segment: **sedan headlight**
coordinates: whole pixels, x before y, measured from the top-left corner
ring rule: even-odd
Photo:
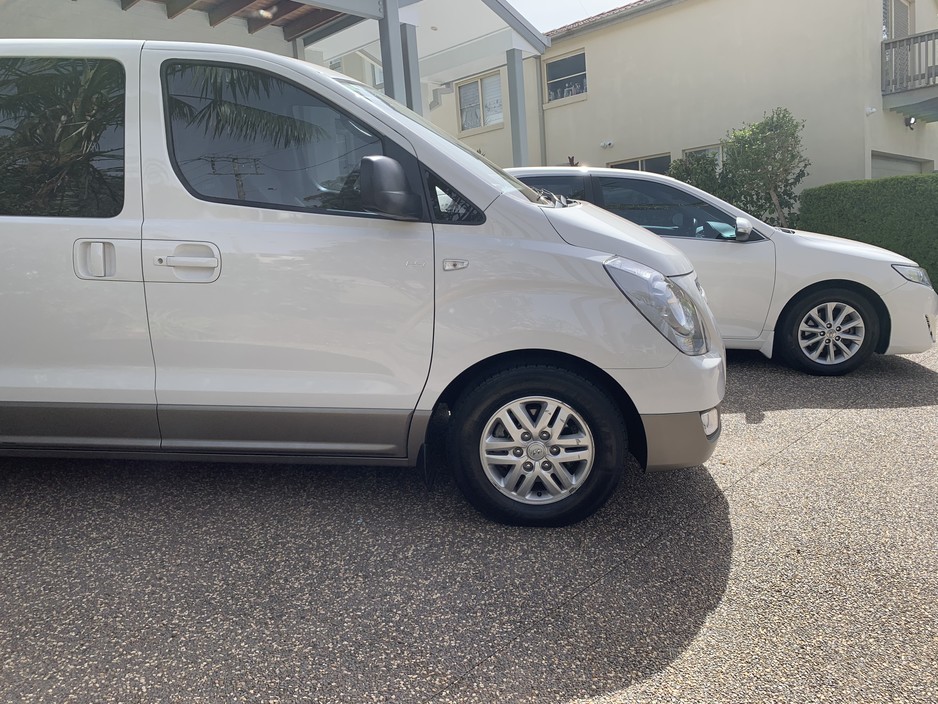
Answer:
[[[693,299],[683,290],[662,273],[631,260],[619,257],[613,257],[605,262],[605,268],[616,285],[645,318],[682,353],[691,356],[702,355],[709,351],[709,344],[699,311]]]
[[[931,282],[927,271],[923,268],[918,266],[900,265],[893,265],[893,268],[902,276],[906,279],[912,282],[922,284],[931,287]]]

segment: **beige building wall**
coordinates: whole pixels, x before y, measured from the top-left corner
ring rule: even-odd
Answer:
[[[207,13],[190,10],[171,20],[167,20],[165,4],[153,2],[140,2],[128,11],[122,11],[120,0],[3,0],[0,4],[0,38],[90,38],[113,39],[150,39],[206,42],[242,46],[292,56],[293,52],[292,44],[284,41],[282,29],[270,26],[251,36],[243,19],[231,18],[215,27],[210,27]]]
[[[424,115],[436,125],[450,134],[455,136],[473,149],[479,151],[489,159],[502,166],[512,166],[512,150],[510,130],[511,111],[508,102],[508,78],[505,64],[441,87],[436,85],[440,105],[432,106]],[[461,131],[457,98],[459,84],[489,76],[495,73],[500,74],[503,100],[503,121],[498,124],[465,131]],[[526,86],[526,93],[537,86]]]
[[[900,113],[884,109],[882,101],[881,55],[871,53],[867,69],[867,79],[864,89],[869,98],[868,105],[877,107],[877,112],[868,117],[866,148],[867,155],[866,172],[861,178],[868,178],[872,175],[869,155],[874,154],[921,161],[922,172],[934,171],[938,157],[938,124],[917,123],[912,131],[904,125],[905,116]],[[938,0],[914,0],[914,17],[912,31],[917,34],[938,30]],[[866,43],[879,45],[882,40],[882,4],[880,0],[860,0],[870,6],[869,23],[865,30]]]
[[[759,120],[775,107],[785,107],[806,124],[802,135],[805,151],[812,163],[804,186],[871,177],[871,153],[922,160],[923,170],[931,171],[938,156],[938,125],[918,124],[912,132],[904,124],[904,115],[883,109],[881,87],[882,0],[684,0],[670,6],[567,38],[552,37],[553,44],[542,58],[525,60],[525,68],[530,164],[565,165],[571,155],[582,165],[598,166],[665,154],[676,160],[686,150],[717,144],[729,130]],[[588,93],[545,104],[541,102],[545,62],[586,50]],[[501,165],[512,165],[507,122],[500,134],[458,135]],[[938,27],[938,1],[915,0],[915,31],[924,32]],[[449,94],[430,118],[452,134],[457,134],[455,94]]]

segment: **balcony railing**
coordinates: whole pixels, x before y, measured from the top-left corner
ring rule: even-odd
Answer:
[[[884,95],[917,89],[938,84],[938,30],[899,39],[883,42],[882,72],[883,70],[882,89]]]

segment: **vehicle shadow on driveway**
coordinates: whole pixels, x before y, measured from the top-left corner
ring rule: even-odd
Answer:
[[[726,590],[733,540],[726,500],[705,468],[643,476],[630,473],[608,506],[582,524],[560,529],[517,529],[488,522],[466,505],[445,472],[430,490],[418,472],[395,469],[16,459],[0,458],[0,701],[61,701],[72,695],[78,700],[231,701],[236,699],[298,701],[555,701],[619,690],[667,666],[689,645]]]
[[[798,372],[766,358],[758,352],[731,350],[728,354],[727,389],[722,408],[724,414],[744,413],[748,424],[762,423],[766,412],[802,409],[873,409],[910,408],[938,405],[938,373],[906,357],[876,355],[858,370],[842,377],[818,377]]]

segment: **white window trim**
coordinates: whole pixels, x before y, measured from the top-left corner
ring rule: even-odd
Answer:
[[[503,129],[506,122],[504,92],[501,70],[478,75],[469,79],[460,81],[454,85],[454,89],[456,104],[456,115],[458,131],[458,136],[469,136],[497,130]],[[483,123],[481,126],[467,129],[463,129],[462,112],[462,107],[460,99],[460,87],[473,83],[477,83],[480,102],[480,117]],[[482,81],[496,75],[499,79],[499,88],[502,99],[502,117],[501,121],[489,124],[484,124],[485,116],[484,107],[482,103],[484,99]]]
[[[682,157],[686,157],[691,154],[703,152],[715,151],[718,171],[722,166],[724,156],[722,144],[712,144],[693,148],[682,150]]]
[[[616,168],[615,164],[623,164],[631,162],[639,162],[639,171],[646,172],[644,168],[644,162],[648,160],[664,157],[669,157],[672,163],[674,160],[672,154],[668,152],[663,153],[648,155],[640,157],[621,159],[608,163],[607,166],[611,168]]]
[[[542,83],[544,91],[543,96],[544,101],[542,105],[543,109],[548,109],[576,102],[587,100],[589,95],[588,82],[589,69],[586,59],[587,50],[583,47],[543,61]],[[587,80],[587,89],[580,93],[565,97],[549,100],[549,92],[547,68],[552,63],[575,56],[583,53],[584,59],[584,76]]]

